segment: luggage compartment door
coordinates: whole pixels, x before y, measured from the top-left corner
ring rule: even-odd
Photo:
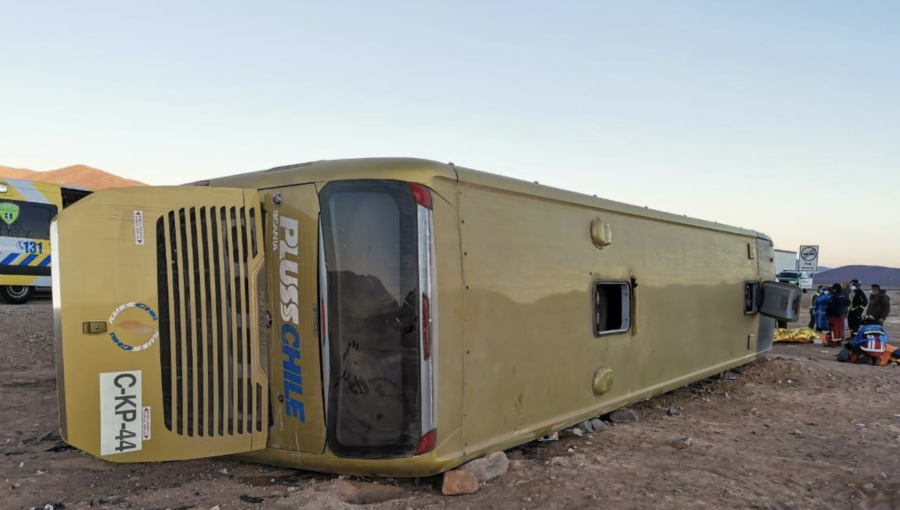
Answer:
[[[798,320],[799,316],[801,293],[801,289],[794,285],[771,281],[764,281],[760,289],[759,312],[763,315],[779,320],[790,322],[794,322]]]

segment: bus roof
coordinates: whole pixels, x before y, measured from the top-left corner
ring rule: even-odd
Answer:
[[[211,186],[263,189],[280,187],[310,182],[321,182],[339,180],[380,178],[416,182],[427,185],[433,180],[448,179],[477,186],[499,189],[512,193],[592,208],[600,212],[607,211],[664,222],[684,225],[770,240],[768,236],[756,231],[665,212],[592,196],[462,167],[453,164],[415,158],[364,158],[360,159],[325,160],[275,167],[270,169],[209,180]]]

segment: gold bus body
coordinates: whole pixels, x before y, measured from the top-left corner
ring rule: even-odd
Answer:
[[[772,240],[756,232],[647,209],[425,160],[387,158],[314,162],[212,180],[207,187],[149,188],[103,191],[62,212],[54,228],[59,252],[54,300],[57,324],[58,382],[62,436],[72,445],[110,461],[129,462],[172,460],[231,454],[256,462],[325,472],[387,476],[424,476],[438,473],[485,454],[523,444],[582,421],[755,360],[770,351],[775,320],[745,311],[746,285],[774,279]],[[330,182],[372,179],[418,183],[432,190],[437,283],[435,415],[437,435],[435,449],[422,455],[376,459],[340,457],[326,441],[321,357],[316,318],[318,192]],[[162,393],[159,344],[135,353],[117,347],[106,335],[88,333],[85,324],[102,322],[119,331],[107,315],[124,303],[147,303],[152,310],[160,310],[155,224],[161,217],[164,236],[170,236],[167,215],[211,206],[257,209],[255,228],[260,230],[260,253],[247,257],[248,296],[266,295],[250,298],[247,319],[253,319],[243,344],[255,357],[244,368],[249,385],[243,400],[231,406],[246,405],[251,420],[242,434],[216,434],[220,419],[196,400],[221,378],[218,366],[187,381],[168,374],[185,395],[194,394],[191,411],[207,417],[203,434],[174,433],[160,418],[166,402]],[[285,418],[280,362],[279,316],[267,330],[262,307],[278,304],[278,259],[272,213],[298,219],[299,335],[304,339],[302,357],[307,421],[300,425]],[[137,452],[102,454],[99,373],[142,372],[142,406],[148,408],[148,438]],[[602,281],[625,282],[630,290],[630,326],[622,333],[597,336],[593,322],[595,285]],[[199,308],[187,306],[203,321],[192,325],[197,351],[215,356],[215,347],[205,352],[200,339],[217,337],[203,325],[221,320],[202,300]],[[145,245],[134,244],[134,210],[142,211]],[[184,267],[207,271],[209,259],[188,253]],[[147,311],[130,307],[126,312],[146,322]],[[248,402],[257,385],[263,390],[262,403]],[[211,408],[224,405],[214,393]],[[262,412],[263,427],[253,426]],[[199,232],[212,244],[211,233]]]

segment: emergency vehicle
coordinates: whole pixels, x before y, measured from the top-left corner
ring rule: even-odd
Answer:
[[[51,264],[50,225],[59,210],[89,194],[87,190],[25,180],[0,178],[0,299],[11,304],[23,304],[33,297],[37,288],[51,288]]]

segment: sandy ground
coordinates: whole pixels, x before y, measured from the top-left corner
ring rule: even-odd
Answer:
[[[438,508],[545,509],[580,508],[745,509],[900,508],[900,368],[839,364],[834,359],[837,350],[810,345],[778,345],[770,357],[718,379],[706,380],[633,407],[641,420],[638,424],[612,426],[604,432],[525,446],[509,451],[511,470],[473,495],[441,497],[438,478],[415,480],[349,478],[261,466],[223,459],[151,464],[117,465],[103,462],[66,446],[57,435],[51,311],[48,299],[18,307],[0,306],[0,508],[120,508],[275,509]],[[692,436],[692,445],[686,449],[673,448],[672,440]],[[889,329],[900,340],[900,317],[895,315]],[[675,417],[665,413],[671,406],[681,412]]]

